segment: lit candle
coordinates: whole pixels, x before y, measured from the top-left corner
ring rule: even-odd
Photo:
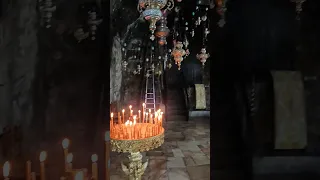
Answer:
[[[129,130],[130,128],[129,135],[129,139],[130,139],[134,138],[132,136],[133,131],[132,128],[132,121],[130,121],[129,124]]]
[[[41,180],[45,180],[46,179],[45,172],[45,161],[47,157],[47,155],[46,151],[42,151],[40,154],[39,158],[40,162],[40,178]]]
[[[75,177],[74,175],[74,180],[84,180],[84,172],[83,171],[80,171],[76,172]]]
[[[66,138],[64,140],[63,138],[62,144],[63,150],[64,148],[64,155],[65,169],[67,172],[67,159],[66,161],[68,153],[68,148],[70,144],[70,140]]]
[[[112,112],[110,115],[111,120],[110,123],[110,131],[114,132],[113,131],[113,126],[114,128],[113,124],[114,126],[113,119],[114,114]]]
[[[134,129],[133,128],[134,134],[134,138],[137,139],[138,137],[136,129],[136,116],[133,116],[133,121],[134,119],[133,123],[133,127]]]
[[[27,161],[26,164],[26,174],[25,177],[26,175],[26,180],[31,180],[31,161]]]
[[[146,119],[145,123],[147,123],[148,119],[148,113],[146,113]]]
[[[143,120],[142,122],[144,122],[145,118],[145,103],[143,103],[142,106],[143,106],[142,110]]]
[[[133,110],[130,110],[130,115],[132,118],[133,114]]]
[[[150,115],[149,123],[153,123],[152,117],[154,116],[151,114]]]
[[[110,178],[109,175],[109,162],[110,164],[109,159],[110,155],[109,154],[110,150],[109,145],[110,136],[108,130],[105,134],[105,138],[104,136],[105,142],[105,168],[106,166],[105,171],[105,178],[106,180]]]
[[[73,155],[72,153],[68,153],[66,160],[67,162],[67,172],[68,172],[72,171],[72,167]]]
[[[121,119],[120,112],[118,112],[118,123],[121,124]]]
[[[3,166],[3,174],[4,180],[9,180],[9,177],[11,169],[9,161],[6,161]]]
[[[151,114],[151,109],[149,109],[149,114]]]
[[[142,111],[138,110],[138,121],[140,124],[141,120],[141,112]]]
[[[91,157],[92,163],[92,180],[98,180],[98,167],[97,162],[98,158],[97,154],[93,154]]]
[[[123,122],[125,122],[125,118],[124,114],[125,110],[124,109],[122,110]]]
[[[133,106],[129,105],[130,116],[132,116],[131,112],[132,108],[132,107]]]

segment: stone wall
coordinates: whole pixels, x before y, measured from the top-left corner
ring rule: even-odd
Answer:
[[[37,24],[36,1],[30,0],[21,0],[16,3],[13,8],[9,10],[8,14],[0,19],[0,74],[0,134],[4,127],[11,125],[30,125],[33,116],[32,88],[36,66],[38,61],[37,54],[38,49],[37,34]]]

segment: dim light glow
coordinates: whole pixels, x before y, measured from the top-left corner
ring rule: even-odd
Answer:
[[[111,116],[112,119],[114,115],[113,113],[113,111],[110,116]]]
[[[93,154],[91,157],[91,161],[94,163],[98,161],[98,155],[97,154]]]
[[[74,179],[75,180],[84,180],[84,172],[82,171],[78,171],[80,172],[76,172]]]
[[[46,160],[47,156],[47,152],[46,151],[42,151],[39,156],[39,158],[40,162],[44,162]]]
[[[6,161],[3,166],[3,176],[5,177],[9,177],[10,171],[11,169],[9,161]]]
[[[68,153],[67,157],[66,158],[67,163],[71,163],[73,160],[73,154],[72,153]]]
[[[68,138],[64,138],[66,139],[63,139],[62,144],[63,149],[67,149],[69,147],[70,141]]]

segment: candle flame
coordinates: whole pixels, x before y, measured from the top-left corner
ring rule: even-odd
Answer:
[[[137,116],[135,114],[133,117],[134,122],[135,121],[136,121]]]
[[[151,113],[151,109],[149,109],[149,113]]]
[[[132,113],[133,113],[133,110],[129,111]]]
[[[130,122],[129,121],[128,119],[125,124],[125,126],[128,126]]]
[[[63,149],[67,149],[69,147],[70,141],[68,138],[64,138],[66,139],[63,139],[62,144]]]
[[[132,126],[132,121],[131,122],[130,120],[129,125]]]
[[[112,119],[114,115],[113,116],[113,111],[110,115]]]
[[[142,106],[145,107],[145,103],[143,103]]]
[[[10,165],[9,161],[6,161],[3,166],[3,175],[4,177],[8,177],[10,173],[11,168]]]
[[[66,158],[67,163],[72,163],[73,159],[73,154],[72,153],[68,153],[67,157]]]
[[[77,180],[84,180],[84,172],[82,171],[78,171],[80,172],[76,172],[74,179]]]
[[[97,154],[93,154],[91,157],[91,161],[94,163],[98,161],[98,155]]]
[[[133,106],[129,105],[129,109],[133,108],[131,107]]]
[[[123,113],[126,111],[123,109],[122,112]]]
[[[42,151],[39,156],[39,158],[40,162],[44,162],[46,160],[47,156],[47,152],[46,151]]]
[[[138,110],[139,114],[141,111],[142,110]]]

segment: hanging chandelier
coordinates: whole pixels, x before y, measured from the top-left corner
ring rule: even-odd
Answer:
[[[197,59],[201,62],[203,67],[204,67],[205,64],[207,60],[210,56],[208,52],[207,54],[206,48],[202,48],[199,54],[196,55]]]
[[[307,0],[291,0],[292,3],[293,1],[296,5],[296,15],[297,13],[296,18],[298,20],[300,20],[300,14],[302,11],[303,10],[302,7],[303,3]]]
[[[139,0],[138,6],[137,8],[144,18],[145,19],[150,23],[149,28],[149,30],[151,31],[153,38],[154,36],[154,32],[156,29],[156,24],[161,18],[165,12],[167,10],[171,10],[174,6],[174,0]]]
[[[166,44],[167,43],[166,38],[170,32],[169,28],[167,26],[167,21],[165,16],[162,16],[160,22],[158,27],[157,27],[155,35],[159,38],[158,43],[158,44],[162,46]]]
[[[172,52],[172,56],[174,57],[175,63],[178,67],[178,70],[182,69],[181,68],[181,63],[183,60],[185,55],[187,55],[186,51],[183,48],[183,43],[179,41],[177,42],[176,42],[175,46]]]

